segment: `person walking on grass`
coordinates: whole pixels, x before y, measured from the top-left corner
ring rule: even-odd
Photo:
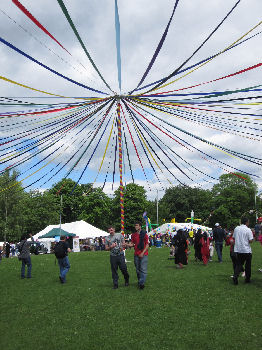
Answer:
[[[226,236],[225,233],[224,228],[223,230],[219,224],[220,223],[216,223],[213,232],[213,239],[215,242],[215,247],[217,254],[219,263],[222,263],[222,258],[223,242]]]
[[[55,255],[58,260],[60,271],[59,279],[62,284],[66,283],[66,276],[70,268],[69,258],[68,257],[68,253],[72,251],[71,250],[67,241],[65,236],[61,236],[60,239],[60,241],[55,245],[54,250]]]
[[[142,223],[139,222],[135,223],[135,228],[136,232],[132,234],[131,242],[129,245],[130,247],[134,247],[134,261],[138,282],[138,286],[140,290],[144,289],[147,275],[148,257],[149,239],[147,234],[146,231],[141,229],[141,224]]]
[[[181,229],[180,228],[177,232],[176,236],[174,236],[172,243],[174,245],[175,249],[175,262],[176,266],[178,269],[182,269],[183,267],[183,265],[187,265],[188,263],[187,248],[188,250],[188,242],[186,238],[186,236],[183,230]]]
[[[125,287],[129,286],[129,276],[125,260],[124,249],[126,245],[125,242],[124,236],[120,233],[115,234],[115,229],[113,226],[109,226],[108,229],[109,234],[110,235],[105,238],[105,250],[110,251],[110,261],[112,274],[113,284],[113,289],[117,289],[118,287],[118,281],[119,277],[117,271],[119,266],[119,268],[123,275],[125,280]]]
[[[10,244],[11,243],[7,242],[5,244],[5,254],[6,258],[9,258],[10,252],[10,247],[11,249]]]
[[[203,235],[200,240],[199,243],[201,247],[201,251],[202,259],[204,265],[207,265],[209,260],[210,254],[210,238],[208,237],[206,232],[204,232]]]
[[[201,247],[199,241],[200,243],[200,241],[202,237],[202,230],[199,228],[195,234],[194,237],[194,243],[195,255],[195,259],[196,263],[198,261],[202,261]]]
[[[258,240],[262,246],[262,234],[260,234],[258,238]],[[262,268],[259,268],[258,271],[262,273]]]
[[[237,262],[236,255],[237,255],[234,251],[234,247],[235,241],[233,237],[233,232],[229,232],[229,233],[226,238],[225,244],[226,246],[230,246],[230,256],[233,266],[233,273],[235,270]],[[245,272],[243,266],[242,267],[241,271],[242,273],[242,277],[245,277]],[[232,278],[235,276],[233,275],[230,277]]]
[[[30,247],[34,242],[34,240],[31,234],[29,235],[31,238],[31,242],[26,240],[28,236],[24,235],[21,238],[21,240],[19,244],[18,243],[19,259],[22,263],[21,268],[21,279],[24,279],[25,277],[25,266],[27,266],[27,278],[31,278],[31,274],[32,266],[30,254]]]
[[[238,279],[239,275],[242,270],[244,263],[245,265],[245,283],[250,283],[251,273],[251,268],[252,252],[250,244],[253,240],[253,235],[251,229],[247,226],[249,226],[249,222],[248,218],[241,218],[241,225],[236,227],[233,234],[233,237],[235,241],[234,247],[234,251],[236,254],[236,262],[234,271],[233,282],[236,286],[238,283]]]

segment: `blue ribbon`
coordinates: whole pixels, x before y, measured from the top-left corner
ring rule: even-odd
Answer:
[[[4,43],[6,45],[17,52],[46,69],[59,76],[77,85],[89,90],[106,95],[109,95],[99,90],[94,89],[90,87],[80,83],[76,81],[61,74],[47,66],[35,59],[31,56],[27,54],[13,45],[2,38],[0,36],[0,42]]]
[[[118,77],[119,87],[121,93],[121,60],[120,41],[120,24],[119,17],[117,0],[115,0],[115,22],[116,40],[117,58]]]
[[[143,82],[148,74],[154,63],[162,47],[167,35],[169,28],[170,25],[174,15],[176,8],[178,4],[179,0],[176,0],[176,2],[174,6],[173,11],[168,23],[164,32],[159,43],[151,60],[146,70],[137,87],[138,88]]]

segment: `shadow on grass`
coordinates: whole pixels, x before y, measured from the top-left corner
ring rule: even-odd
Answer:
[[[162,266],[162,268],[172,269],[176,269],[176,265],[169,265],[165,266]]]

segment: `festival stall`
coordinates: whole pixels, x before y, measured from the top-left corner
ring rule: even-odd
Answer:
[[[100,229],[93,226],[85,221],[81,220],[82,221],[78,221],[70,223],[66,223],[61,225],[61,229],[65,231],[75,235],[73,238],[73,251],[76,252],[80,251],[80,243],[81,241],[90,239],[92,243],[92,241],[96,238],[101,236],[104,237],[108,235],[108,233]],[[48,225],[47,227],[35,235],[33,236],[34,240],[40,241],[47,246],[49,253],[51,247],[51,243],[55,241],[55,238],[44,238],[42,237],[53,229],[60,229],[60,225]]]
[[[209,233],[212,231],[212,228],[210,228],[206,226],[197,224],[185,223],[166,223],[149,232],[149,235],[160,234],[160,235],[167,234],[172,234],[172,232],[177,231],[180,229],[189,230],[193,227],[193,230],[198,230],[199,228]]]

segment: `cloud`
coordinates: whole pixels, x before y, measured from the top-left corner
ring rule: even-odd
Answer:
[[[215,104],[200,104],[223,99],[251,96],[259,96],[259,92],[250,92],[209,99],[197,96],[178,96],[172,98],[181,101],[192,98],[187,108],[178,107],[174,116],[146,109],[163,120],[158,120],[148,113],[142,113],[149,121],[138,115],[139,123],[126,113],[128,128],[122,115],[122,125],[128,145],[128,156],[123,136],[125,181],[131,181],[130,163],[137,182],[151,188],[153,192],[171,186],[167,178],[172,178],[171,182],[176,184],[169,171],[183,182],[208,188],[214,183],[206,174],[216,177],[235,168],[259,175],[261,167],[230,156],[224,152],[187,134],[188,132],[216,144],[260,159],[261,120],[261,106],[219,102]],[[102,184],[108,171],[107,181],[119,180],[118,169],[118,154],[115,150],[117,138],[117,127],[113,131],[104,161],[104,152],[108,141],[112,123],[116,115],[115,107],[106,120],[111,120],[106,128],[104,123],[90,144],[103,114],[99,114],[89,126],[85,120],[73,127],[75,121],[80,121],[76,115],[70,131],[64,127],[70,123],[70,114],[66,112],[45,115],[5,117],[0,132],[2,138],[13,139],[21,135],[28,142],[38,142],[37,152],[51,144],[49,148],[30,161],[30,167],[54,152],[45,162],[54,157],[54,161],[36,174],[39,178],[53,167],[67,165],[61,172],[63,176],[75,164],[74,171],[69,175],[78,180],[84,167],[89,164],[81,182],[93,182],[101,165],[97,184]],[[52,40],[32,22],[9,0],[2,0],[0,10],[1,37],[56,71],[79,82],[103,91],[108,91],[82,49],[57,2],[50,0],[20,0],[23,4],[58,41],[69,51],[70,55]],[[174,4],[174,0],[119,0],[123,88],[122,93],[126,93],[136,87],[149,63],[170,17]],[[206,0],[183,0],[179,4],[162,49],[145,81],[146,84],[167,76],[184,62],[212,31],[237,1],[214,0],[207,4]],[[93,60],[113,91],[118,91],[113,2],[102,0],[98,2],[82,0],[72,1],[66,0],[65,4],[76,27]],[[4,45],[0,43],[0,75],[34,88],[69,97],[99,95],[69,82],[37,65]],[[235,72],[258,63],[261,52],[261,34],[231,50],[218,56],[205,65],[182,78],[183,74],[169,81],[180,79],[156,92],[175,90],[206,82]],[[185,66],[193,64],[225,49],[245,34],[261,20],[261,0],[242,1],[221,27],[203,47]],[[51,99],[43,94],[0,80],[0,96],[11,97],[23,97],[23,101],[37,102],[38,106],[1,107],[1,114],[12,111],[30,111],[50,108],[49,104],[80,102],[72,98],[64,99]],[[184,93],[232,90],[261,84],[261,67],[253,71],[179,92]],[[14,153],[22,147],[18,139],[11,147]],[[195,148],[210,155],[225,165],[207,157]],[[191,180],[178,170],[174,163],[190,176]],[[112,192],[112,184],[106,183],[105,189]],[[38,143],[41,138],[51,135],[44,143]],[[245,38],[262,30],[260,26]],[[141,162],[148,177],[148,183],[141,168]],[[1,158],[6,152],[6,148],[1,147]],[[21,166],[21,172],[29,168],[25,165]],[[49,184],[60,178],[58,174]],[[256,178],[257,183],[262,186],[261,179]],[[151,166],[158,174],[159,182]],[[249,132],[251,139],[244,138]],[[262,101],[258,98],[251,101]]]

